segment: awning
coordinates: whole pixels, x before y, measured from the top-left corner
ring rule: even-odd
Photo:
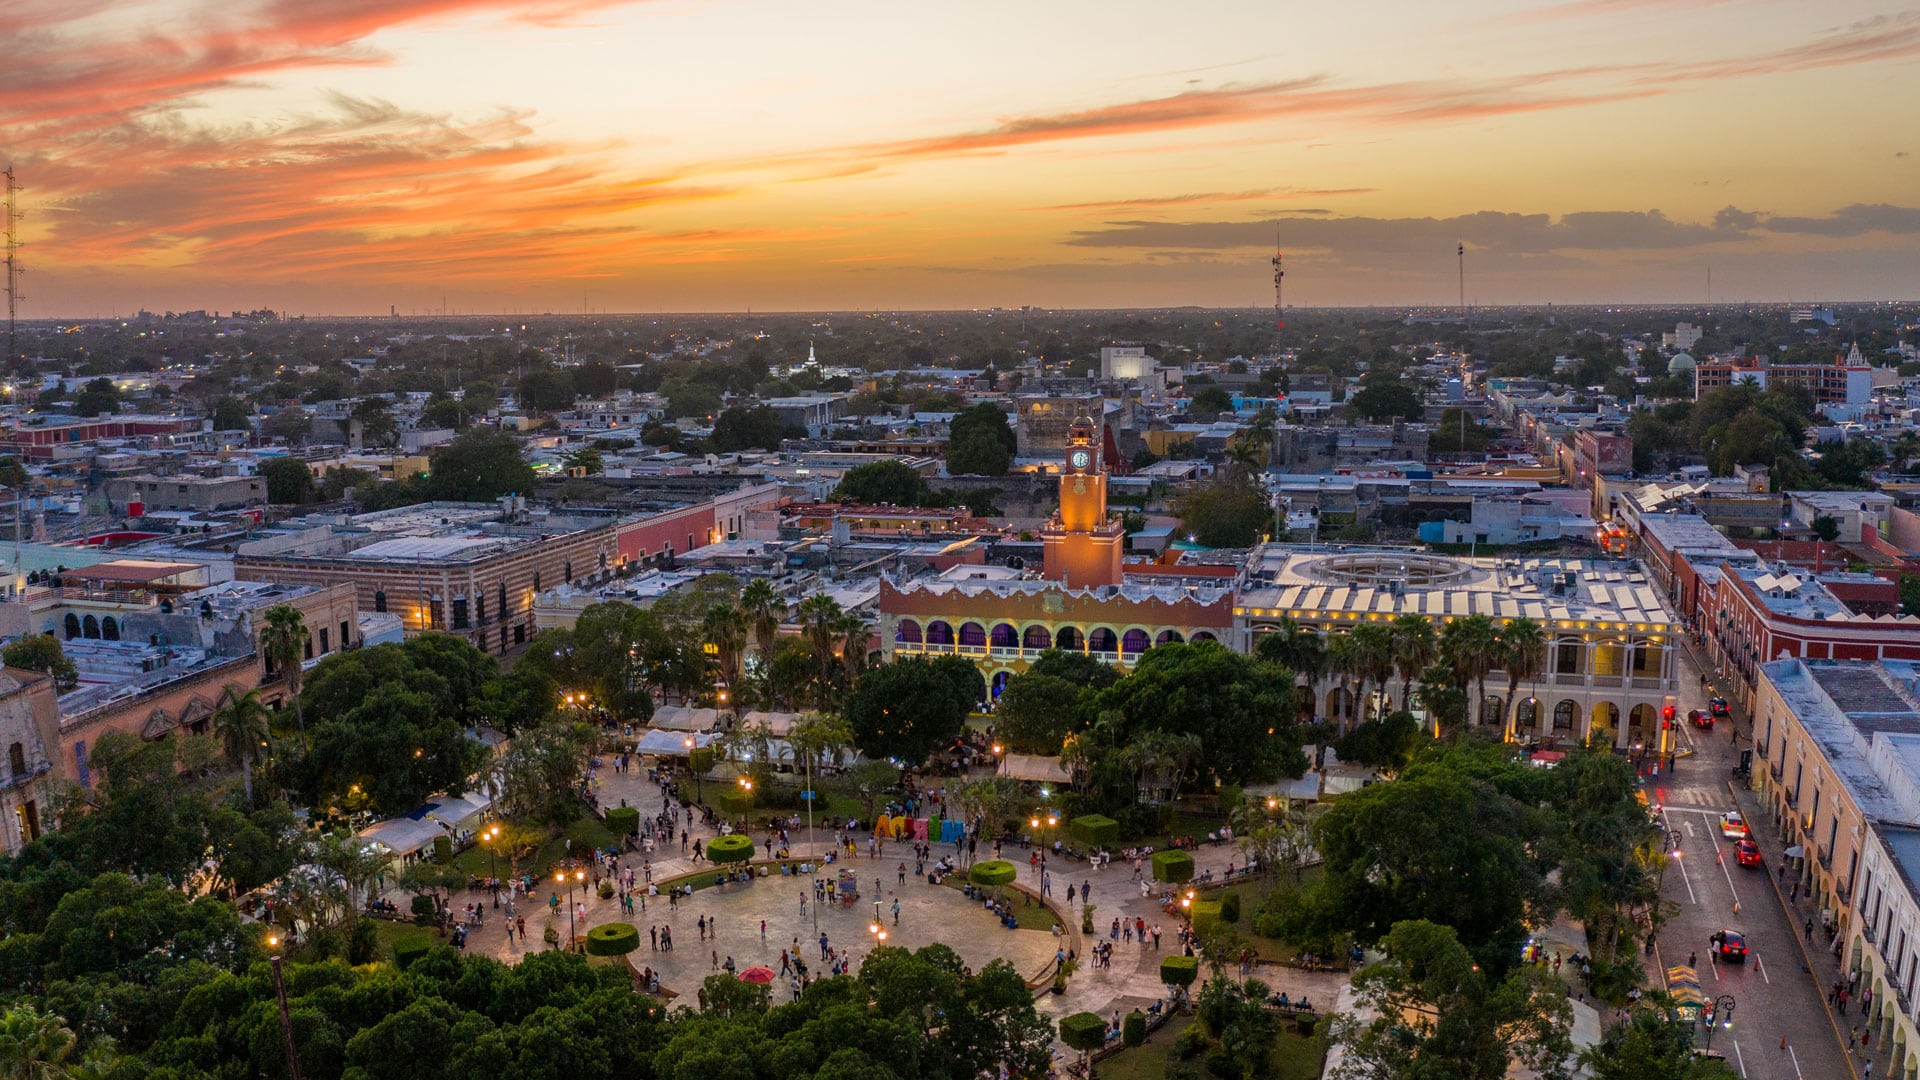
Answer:
[[[649,730],[643,734],[635,747],[638,752],[662,757],[685,756],[689,753],[686,744],[687,734],[673,731]],[[700,733],[691,736],[694,741],[694,748],[709,748],[718,739],[714,734]]]
[[[1065,784],[1071,782],[1071,775],[1061,763],[1059,757],[1006,753],[996,775],[1022,781]]]
[[[757,726],[764,726],[771,735],[782,737],[788,735],[794,722],[798,720],[801,714],[785,712],[749,711],[742,716],[741,728],[751,729]]]
[[[1703,1006],[1706,1000],[1701,990],[1697,975],[1694,968],[1682,964],[1666,969],[1667,992],[1677,1006]]]
[[[673,731],[694,732],[710,731],[718,724],[719,714],[717,709],[667,706],[656,709],[649,721],[649,727]]]
[[[457,828],[488,809],[492,800],[486,793],[477,791],[459,797],[441,796],[407,815],[382,821],[361,831],[358,835],[361,839],[382,845],[397,855],[405,856],[431,844],[438,835],[452,835]]]

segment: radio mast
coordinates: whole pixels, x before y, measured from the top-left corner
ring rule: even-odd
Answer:
[[[1271,260],[1275,293],[1276,355],[1279,351],[1279,332],[1284,326],[1283,279],[1284,279],[1283,254],[1280,250],[1280,227],[1277,221],[1275,226],[1276,242],[1276,253]]]
[[[19,362],[17,343],[17,304],[24,296],[19,292],[18,277],[25,270],[20,264],[18,252],[22,245],[18,237],[17,223],[25,216],[17,209],[17,194],[20,188],[11,163],[4,171],[4,231],[5,288],[7,296],[7,348],[6,367],[13,370]]]

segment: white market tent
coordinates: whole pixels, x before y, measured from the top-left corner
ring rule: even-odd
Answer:
[[[655,710],[649,722],[649,728],[660,730],[691,732],[707,732],[713,730],[719,722],[719,713],[717,709],[674,706],[666,706]]]
[[[465,823],[483,813],[491,806],[492,800],[488,794],[476,791],[460,796],[439,796],[412,813],[380,822],[358,833],[361,839],[377,843],[399,856],[404,857],[432,844],[435,836],[452,835]]]
[[[781,738],[789,734],[793,725],[802,714],[785,712],[749,711],[742,716],[741,729],[751,729],[757,726],[764,726],[770,735]]]
[[[996,775],[1022,781],[1058,784],[1071,783],[1071,776],[1058,757],[1006,753]]]
[[[686,756],[688,752],[685,742],[687,735],[681,732],[660,730],[647,730],[634,747],[638,753],[664,757]],[[692,736],[696,748],[711,747],[717,740],[717,736],[707,733],[697,733]]]

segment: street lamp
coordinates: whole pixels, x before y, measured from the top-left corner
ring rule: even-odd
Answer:
[[[692,755],[696,746],[696,739],[690,734],[683,738],[683,746],[687,750],[689,761],[689,769],[693,773],[696,784],[696,802],[702,802],[701,775],[693,766]]]
[[[491,879],[489,886],[493,899],[493,907],[497,910],[500,906],[497,867],[497,842],[501,832],[499,825],[495,823],[487,828],[483,834],[487,841],[490,859]]]
[[[1714,1030],[1717,1024],[1722,1024],[1730,1030],[1736,1003],[1733,995],[1721,995],[1712,1002],[1705,1015],[1706,1031],[1705,1049],[1710,1051]]]
[[[301,1075],[285,991],[282,968],[283,958],[279,950],[280,940],[277,934],[269,934],[266,945],[273,951],[270,962],[289,1076],[290,1080],[300,1080]]]
[[[557,881],[566,885],[568,890],[566,903],[569,916],[569,928],[568,946],[570,950],[577,934],[572,896],[574,885],[580,883],[583,896],[585,891],[583,882],[586,875],[585,869],[575,870],[571,879],[565,870],[558,871],[555,877]]]

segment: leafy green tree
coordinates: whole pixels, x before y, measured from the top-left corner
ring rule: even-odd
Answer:
[[[562,460],[562,466],[569,474],[578,469],[589,476],[599,472],[604,468],[604,460],[600,450],[589,446],[568,451]]]
[[[1085,706],[1091,716],[1115,715],[1121,725],[1116,741],[1123,744],[1149,732],[1187,733],[1199,737],[1199,756],[1195,763],[1204,776],[1235,784],[1266,782],[1285,776],[1301,776],[1307,767],[1296,722],[1293,673],[1275,663],[1255,660],[1212,642],[1159,645],[1143,654],[1130,675],[1094,695]]]
[[[669,419],[709,417],[720,411],[723,402],[720,393],[708,385],[683,378],[675,378],[665,381],[660,387],[660,393],[667,397],[668,401],[666,412]]]
[[[779,451],[784,437],[783,427],[776,413],[766,405],[753,406],[736,406],[721,413],[716,420],[710,442],[714,450],[725,453],[754,449]]]
[[[490,783],[499,793],[499,803],[506,815],[514,819],[543,820],[563,823],[578,815],[577,780],[581,773],[586,749],[585,733],[567,724],[549,723],[524,731],[514,738],[506,751],[493,764]]]
[[[60,1016],[42,1012],[29,1002],[7,1007],[0,1015],[0,1075],[12,1080],[62,1080],[69,1075],[66,1067],[79,1042]]]
[[[857,747],[871,759],[892,758],[916,767],[959,734],[971,709],[979,702],[981,677],[970,661],[960,657],[923,658],[909,655],[866,672],[848,696],[842,710]]]
[[[1829,543],[1834,542],[1838,538],[1840,530],[1840,523],[1838,519],[1825,515],[1821,515],[1814,518],[1811,524],[1811,530],[1818,540]]]
[[[250,423],[252,411],[248,404],[232,397],[224,397],[217,402],[211,412],[215,431],[246,431],[251,429]]]
[[[1578,1062],[1592,1080],[1732,1080],[1737,1075],[1724,1059],[1695,1057],[1693,1025],[1674,1021],[1670,1002],[1664,994],[1655,993],[1643,998],[1624,1024],[1607,1024],[1598,1043],[1581,1049]]]
[[[300,504],[315,501],[316,490],[311,471],[304,461],[291,457],[275,457],[263,462],[258,469],[266,482],[267,500],[270,504],[283,505]]]
[[[328,803],[359,793],[368,809],[383,815],[410,812],[435,791],[464,792],[469,778],[485,759],[485,749],[467,736],[456,720],[436,709],[434,697],[392,682],[376,686],[358,705],[340,714],[318,717],[310,732],[310,748],[302,755],[287,758],[281,767],[289,788],[313,806]]]
[[[1571,1010],[1557,981],[1536,967],[1524,966],[1510,972],[1486,970],[1448,927],[1416,919],[1396,923],[1379,944],[1388,958],[1365,967],[1353,977],[1359,999],[1375,1017],[1365,1022],[1348,1016],[1335,1025],[1333,1037],[1347,1048],[1346,1075],[1354,1077],[1428,1077],[1437,1080],[1502,1080],[1515,1057],[1536,1076],[1566,1078],[1572,1058]]]
[[[1348,401],[1348,406],[1360,415],[1372,421],[1378,422],[1397,418],[1416,420],[1422,416],[1423,406],[1421,397],[1413,388],[1398,381],[1384,379],[1370,380]]]
[[[124,874],[108,873],[62,898],[42,928],[10,939],[0,954],[0,970],[10,987],[40,987],[63,980],[108,975],[130,983],[151,985],[180,964],[201,963],[223,970],[237,970],[258,955],[257,935],[243,926],[231,904],[211,896],[192,899],[161,881],[139,882]]]
[[[459,399],[444,397],[429,402],[422,412],[422,419],[428,427],[454,430],[458,431],[467,429],[471,424],[473,409],[469,398]]]
[[[305,739],[304,715],[301,691],[304,673],[302,667],[311,635],[298,608],[290,604],[281,603],[270,607],[264,614],[264,624],[260,637],[260,646],[270,670],[277,669],[287,686],[287,696],[293,700],[297,728]]]
[[[63,693],[76,687],[78,683],[78,669],[72,660],[65,655],[63,647],[57,637],[51,634],[35,634],[22,637],[0,648],[0,661],[9,667],[46,673],[53,677],[56,691]]]
[[[89,381],[73,399],[73,412],[78,416],[91,417],[118,412],[120,402],[120,393],[111,379],[100,377]]]
[[[230,764],[241,772],[245,797],[248,805],[253,804],[253,762],[255,754],[265,748],[268,736],[268,714],[257,689],[244,691],[230,683],[223,688],[218,702],[210,718],[212,728]]]
[[[1000,406],[990,403],[983,403],[958,412],[951,423],[947,453],[947,471],[949,475],[1004,476],[1011,465],[1017,446],[1016,436]]]
[[[1198,416],[1210,416],[1233,411],[1231,396],[1225,389],[1217,385],[1205,384],[1195,390],[1190,400],[1188,413]]]
[[[1425,741],[1425,734],[1414,715],[1403,710],[1391,713],[1383,718],[1363,722],[1338,740],[1336,747],[1341,761],[1374,769],[1390,777],[1410,764],[1416,752]]]
[[[571,408],[577,395],[571,372],[541,364],[530,370],[519,379],[516,388],[516,397],[522,409],[532,412],[554,412]]]
[[[385,397],[369,396],[356,402],[352,410],[352,418],[360,422],[363,444],[372,447],[391,447],[397,443],[398,427],[391,414],[389,401]]]
[[[921,505],[928,493],[926,482],[919,472],[900,462],[886,461],[859,465],[847,471],[833,493],[835,499],[863,504],[874,504],[910,507]]]
[[[504,495],[532,493],[536,475],[522,457],[519,442],[511,435],[500,432],[473,431],[463,435],[433,453],[430,458],[427,488],[431,497],[440,500],[481,502],[490,501]]]
[[[1920,575],[1901,573],[1898,579],[1898,593],[1901,614],[1912,615],[1920,615]]]
[[[1030,671],[1014,675],[1003,689],[995,714],[995,734],[1010,749],[1021,753],[1058,754],[1067,735],[1079,727],[1076,709],[1084,688],[1065,679]]]
[[[1248,547],[1259,542],[1272,524],[1274,516],[1263,491],[1246,476],[1229,473],[1185,492],[1176,498],[1174,508],[1181,518],[1181,531],[1201,546],[1229,548]]]
[[[0,485],[9,488],[18,488],[26,485],[30,478],[25,468],[17,457],[10,455],[0,456]]]

